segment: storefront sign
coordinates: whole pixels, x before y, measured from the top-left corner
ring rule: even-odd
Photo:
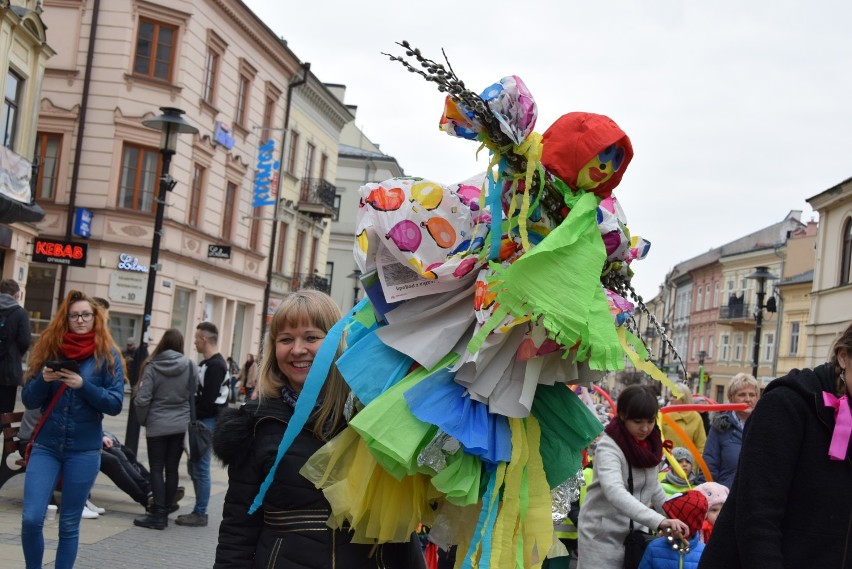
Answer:
[[[36,238],[33,243],[32,261],[80,267],[86,267],[87,244],[47,239]]]
[[[121,270],[135,272],[148,273],[149,270],[148,266],[142,265],[139,264],[139,259],[128,254],[122,253],[119,256],[119,261],[116,267]]]
[[[274,175],[280,166],[280,162],[276,161],[274,156],[275,146],[275,141],[271,139],[260,146],[258,150],[258,157],[254,185],[252,207],[260,207],[270,205],[275,205],[276,201],[274,194],[275,190],[273,186]]]
[[[231,257],[231,246],[226,246],[209,244],[208,249],[207,258],[230,259]]]
[[[89,209],[76,207],[73,228],[73,233],[77,236],[83,238],[89,238],[91,234],[91,225],[93,218],[93,214]]]
[[[223,122],[216,122],[215,141],[222,145],[229,150],[233,148],[236,142],[235,138],[231,135],[231,128]]]
[[[143,305],[145,300],[147,283],[147,277],[141,274],[126,272],[113,271],[110,276],[109,293],[109,297],[111,301],[137,305]]]

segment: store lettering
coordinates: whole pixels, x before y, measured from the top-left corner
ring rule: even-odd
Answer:
[[[274,140],[270,140],[259,147],[259,151],[254,186],[252,207],[260,207],[275,204],[272,185],[274,171],[279,168],[280,162],[274,160],[274,155],[273,155],[275,144]]]
[[[41,241],[37,241],[35,245],[35,251],[37,254],[68,259],[78,260],[83,258],[85,253],[81,246],[68,244]]]
[[[119,256],[119,262],[117,267],[122,270],[146,273],[149,271],[148,267],[144,265],[140,265],[138,258],[135,258],[128,254],[122,253]]]

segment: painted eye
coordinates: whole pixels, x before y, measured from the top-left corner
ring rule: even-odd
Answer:
[[[616,145],[610,145],[601,152],[598,156],[601,162],[607,162],[611,160],[615,153]]]
[[[613,161],[612,159],[613,165],[613,171],[618,171],[623,163],[625,156],[625,150],[621,147],[617,147]]]

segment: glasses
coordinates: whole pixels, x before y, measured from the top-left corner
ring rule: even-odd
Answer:
[[[85,312],[83,313],[69,313],[68,318],[69,321],[77,321],[88,322],[93,319],[94,313],[90,312]]]

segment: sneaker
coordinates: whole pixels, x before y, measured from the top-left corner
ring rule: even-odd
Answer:
[[[189,527],[206,527],[208,524],[208,514],[198,514],[194,512],[190,512],[192,513],[177,516],[174,522],[178,525]]]
[[[89,500],[87,500],[85,507],[89,509],[89,510],[98,514],[105,514],[106,510],[103,508],[98,507],[95,505]]]
[[[96,519],[100,516],[97,512],[93,511],[86,506],[84,506],[82,513],[82,519]]]

